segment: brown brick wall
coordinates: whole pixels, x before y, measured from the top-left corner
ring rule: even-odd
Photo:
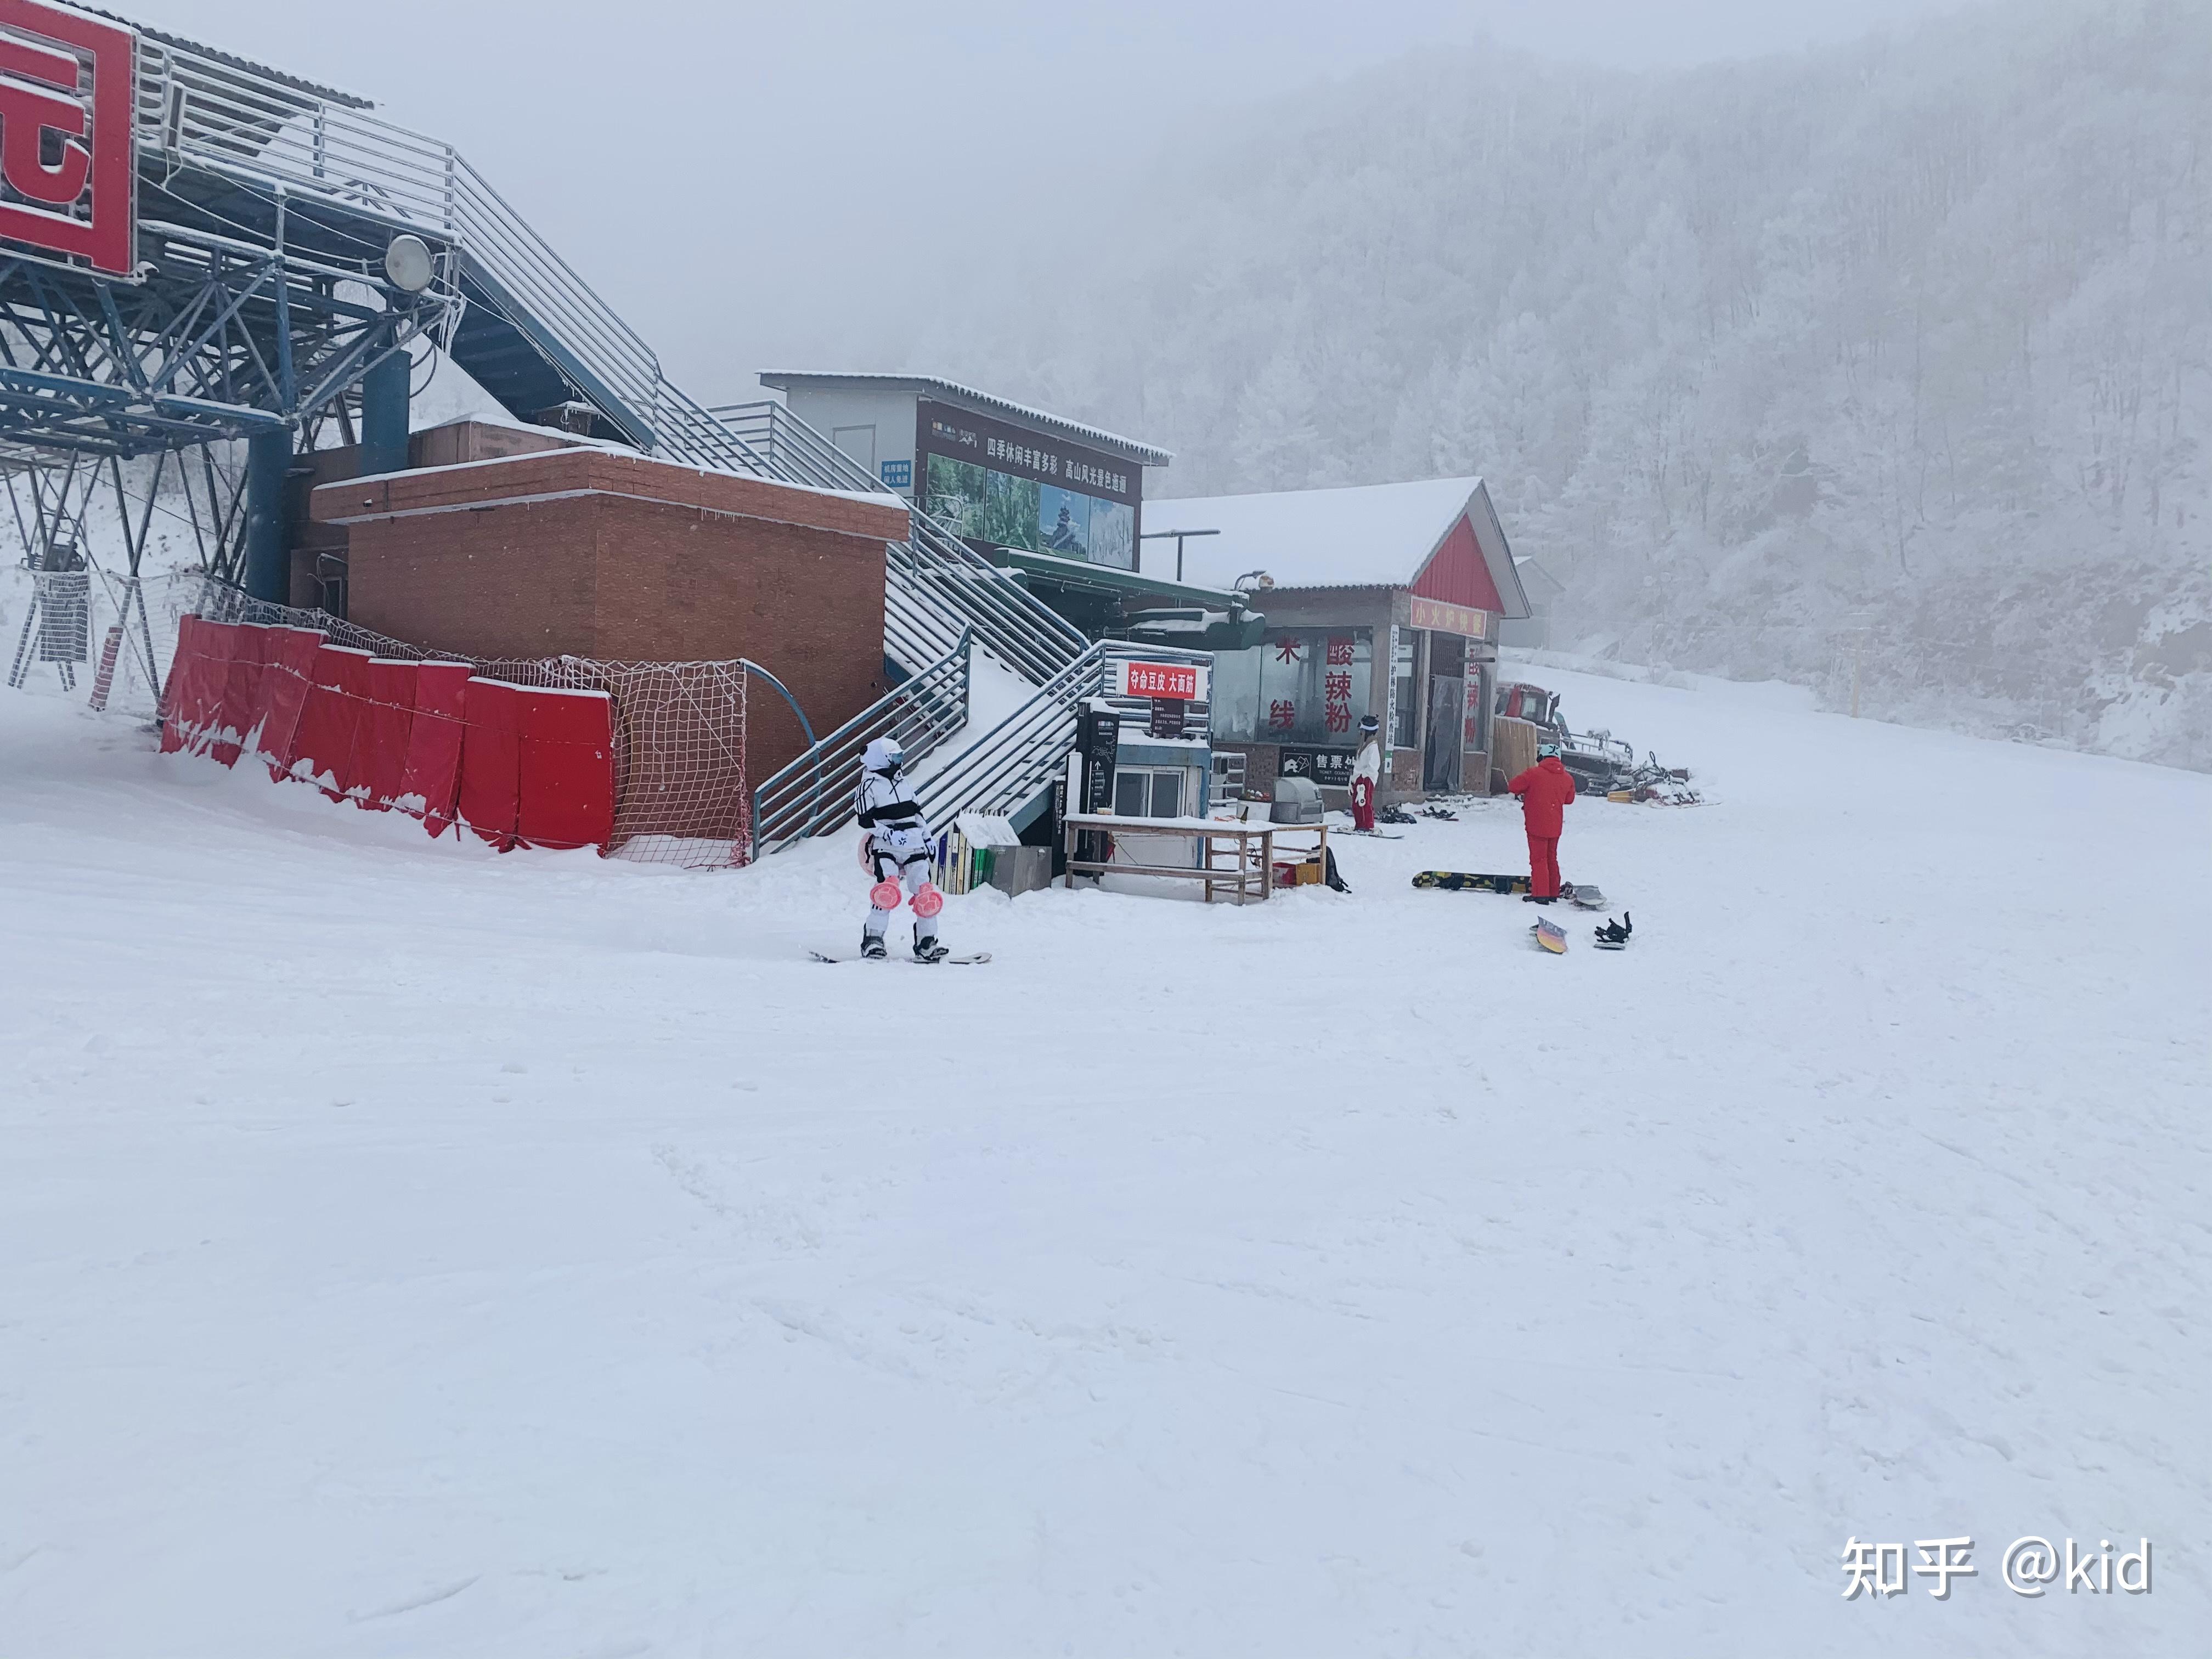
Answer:
[[[601,465],[598,452],[574,452],[484,467],[432,471],[365,484],[333,484],[315,493],[317,516],[349,520],[350,619],[390,636],[479,656],[532,658],[566,653],[611,659],[672,661],[750,657],[785,681],[820,734],[883,695],[884,531],[903,534],[902,513],[805,491],[669,467],[674,479]],[[798,723],[771,690],[756,681],[750,696],[749,764],[756,782],[801,750]],[[663,496],[741,500],[775,516],[741,516]],[[390,490],[400,512],[363,515],[362,494]],[[487,474],[526,498],[502,500]],[[644,488],[637,495],[606,487],[635,481]],[[408,510],[451,501],[455,510]]]

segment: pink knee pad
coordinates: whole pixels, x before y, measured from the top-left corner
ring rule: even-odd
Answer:
[[[912,908],[916,917],[924,920],[934,918],[943,910],[945,896],[932,884],[925,883],[915,895],[912,900]]]
[[[896,909],[901,902],[902,890],[897,881],[884,879],[872,885],[870,893],[871,904],[874,908],[885,911]]]

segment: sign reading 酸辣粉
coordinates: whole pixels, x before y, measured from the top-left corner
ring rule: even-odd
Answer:
[[[33,0],[0,0],[0,238],[116,275],[131,275],[135,264],[135,84],[137,35],[131,28]]]

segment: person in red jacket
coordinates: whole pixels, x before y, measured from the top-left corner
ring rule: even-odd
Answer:
[[[1559,759],[1559,745],[1553,742],[1540,743],[1538,763],[1510,780],[1508,789],[1522,799],[1530,857],[1531,890],[1527,898],[1540,905],[1554,902],[1561,887],[1557,850],[1563,827],[1563,808],[1576,799],[1576,783]]]

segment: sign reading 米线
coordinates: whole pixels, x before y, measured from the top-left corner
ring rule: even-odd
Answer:
[[[136,35],[131,29],[33,0],[0,0],[0,239],[88,264],[100,271],[130,276],[135,265],[135,102]]]

